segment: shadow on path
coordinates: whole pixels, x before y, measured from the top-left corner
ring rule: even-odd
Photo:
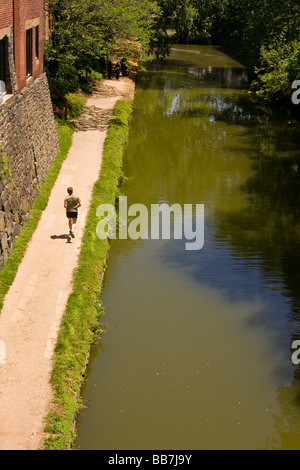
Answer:
[[[70,244],[71,238],[70,236],[66,234],[61,234],[63,235],[51,235],[50,238],[53,239],[66,239],[68,244],[69,242]]]

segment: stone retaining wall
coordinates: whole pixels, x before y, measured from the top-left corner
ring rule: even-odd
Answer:
[[[21,94],[14,94],[10,104],[0,105],[0,270],[7,261],[9,253],[13,245],[15,239],[20,233],[24,224],[29,217],[29,211],[47,175],[51,165],[59,150],[58,139],[54,119],[47,78],[44,73],[34,82],[23,90]]]

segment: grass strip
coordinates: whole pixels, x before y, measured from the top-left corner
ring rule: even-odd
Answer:
[[[98,181],[94,184],[91,202],[86,221],[78,264],[73,276],[73,289],[68,301],[61,325],[55,350],[51,382],[54,393],[53,403],[46,419],[44,450],[64,450],[71,449],[75,439],[74,420],[80,408],[80,394],[83,381],[83,373],[85,369],[91,346],[96,336],[100,334],[100,323],[103,313],[103,309],[101,299],[102,279],[106,264],[106,258],[109,247],[109,240],[99,240],[96,234],[96,227],[99,220],[96,216],[96,211],[99,204],[106,203],[115,205],[122,176],[122,162],[124,149],[128,136],[128,127],[131,110],[131,106],[123,101],[117,101],[113,111],[114,117],[110,122],[103,148],[101,168]]]
[[[40,220],[42,213],[47,206],[51,191],[60,171],[63,162],[67,156],[70,147],[72,142],[72,137],[74,130],[74,126],[66,121],[58,121],[57,119],[56,124],[58,135],[60,150],[51,167],[40,191],[31,208],[29,220],[25,223],[21,233],[14,241],[14,247],[9,255],[7,263],[3,267],[0,273],[0,310],[2,309],[5,296],[14,280],[19,266],[23,258],[29,242]]]

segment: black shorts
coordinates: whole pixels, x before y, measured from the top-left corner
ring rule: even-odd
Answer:
[[[78,213],[76,212],[66,212],[67,219],[68,218],[70,218],[77,219],[78,215]]]

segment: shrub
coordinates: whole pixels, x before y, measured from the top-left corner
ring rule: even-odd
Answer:
[[[68,106],[68,118],[71,119],[77,119],[80,115],[83,108],[87,100],[87,98],[80,93],[78,92],[76,93],[69,93],[65,96],[68,100],[69,105]]]
[[[299,79],[299,68],[300,46],[300,42],[296,40],[289,42],[281,41],[276,42],[271,46],[267,48],[264,45],[261,49],[261,65],[258,69],[256,67],[257,79],[252,85],[259,91],[256,93],[267,98],[278,99],[286,98],[290,99],[291,93],[291,86],[294,80]]]

